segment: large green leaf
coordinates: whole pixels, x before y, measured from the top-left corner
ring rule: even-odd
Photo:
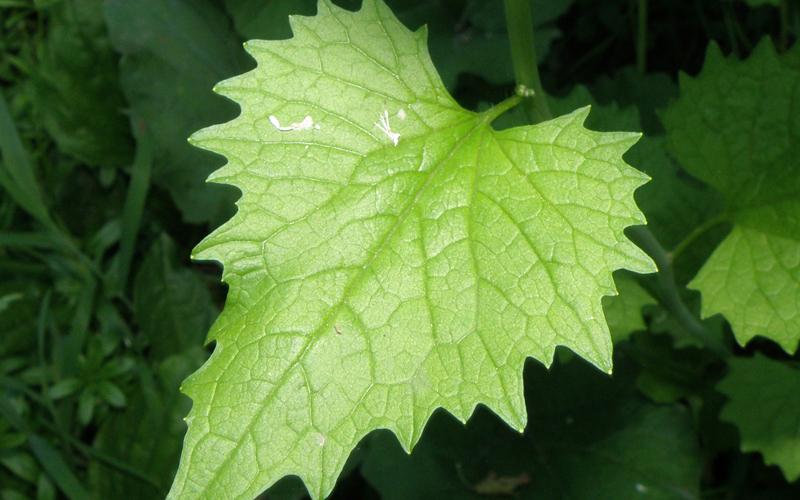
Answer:
[[[685,408],[677,405],[658,406],[643,401],[631,384],[615,374],[614,380],[592,371],[584,363],[555,364],[550,373],[540,366],[530,366],[525,376],[530,422],[524,436],[516,433],[483,408],[465,427],[442,413],[433,417],[420,443],[409,457],[389,433],[380,433],[369,440],[362,473],[386,500],[514,498],[527,499],[660,499],[697,498],[702,467],[691,416]]]
[[[188,222],[220,221],[230,215],[229,206],[235,195],[233,189],[204,184],[207,175],[223,163],[220,159],[190,146],[185,140],[197,128],[235,117],[235,106],[212,93],[213,83],[245,70],[248,65],[235,33],[221,8],[210,1],[174,0],[143,0],[139,1],[109,0],[104,6],[112,43],[121,54],[121,85],[135,116],[142,119],[152,137],[155,150],[153,181],[170,192]]]
[[[735,358],[730,361],[730,374],[720,383],[719,388],[729,399],[721,414],[721,418],[734,424],[739,428],[742,450],[748,452],[758,452],[762,454],[766,463],[779,466],[789,482],[800,478],[800,426],[798,422],[800,414],[800,399],[796,396],[800,390],[800,370],[780,362],[757,355],[752,358]]]
[[[732,325],[737,340],[743,344],[759,334],[773,339],[787,351],[794,352],[800,339],[800,160],[800,101],[795,97],[800,90],[800,47],[784,55],[777,55],[769,40],[759,45],[749,59],[742,61],[724,58],[715,44],[710,46],[703,70],[696,78],[681,77],[681,97],[663,115],[671,150],[689,172],[718,190],[725,198],[734,228],[711,256],[690,285],[703,293],[703,315],[723,314]]]
[[[351,449],[373,428],[392,429],[406,450],[413,447],[432,412],[440,406],[465,421],[480,402],[520,430],[526,421],[521,372],[527,356],[550,365],[556,345],[564,345],[603,370],[611,371],[611,341],[600,298],[615,293],[611,272],[619,268],[652,273],[654,264],[622,234],[625,227],[645,222],[633,199],[633,191],[647,179],[620,159],[639,134],[594,132],[582,127],[588,108],[538,125],[494,131],[490,122],[518,98],[479,114],[461,109],[446,92],[427,54],[424,30],[413,33],[400,24],[381,1],[369,1],[355,14],[321,1],[317,17],[294,17],[292,40],[249,42],[246,47],[259,64],[255,70],[217,85],[218,91],[240,103],[243,112],[236,120],[195,133],[193,143],[225,155],[230,162],[211,177],[242,189],[238,214],[197,246],[195,258],[222,261],[230,288],[225,308],[209,336],[218,343],[210,361],[185,383],[184,390],[194,399],[182,461],[171,494],[173,498],[253,496],[283,476],[298,474],[315,498],[329,493]]]

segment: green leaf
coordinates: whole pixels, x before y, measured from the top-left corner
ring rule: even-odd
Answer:
[[[218,312],[212,301],[208,289],[198,274],[177,264],[175,244],[168,236],[162,235],[152,246],[145,257],[135,279],[133,292],[135,316],[142,333],[150,343],[152,358],[160,360],[172,354],[182,352],[191,347],[200,344]]]
[[[57,382],[57,383],[50,387],[49,392],[49,397],[53,399],[59,399],[67,396],[73,393],[81,387],[81,383],[78,379],[72,378],[67,378]]]
[[[680,337],[674,338],[668,335],[654,334],[652,327],[650,331],[632,337],[626,352],[640,367],[636,380],[637,387],[643,394],[656,403],[672,403],[693,398],[698,399],[711,389],[718,379],[713,362],[717,360],[706,350],[697,347],[681,348],[685,344]]]
[[[50,476],[62,492],[71,500],[81,500],[88,499],[89,495],[81,482],[75,475],[61,453],[50,444],[46,439],[34,434],[29,436],[28,441],[32,452],[36,457],[40,465]]]
[[[779,56],[769,40],[764,40],[746,61],[724,58],[715,44],[710,46],[703,70],[696,78],[681,77],[681,97],[664,114],[670,149],[688,172],[717,189],[725,199],[734,228],[714,252],[689,286],[703,294],[703,316],[722,313],[732,325],[737,340],[743,345],[758,334],[772,339],[788,352],[795,352],[800,339],[800,189],[800,102],[793,97],[800,89],[800,48]]]
[[[18,133],[17,128],[9,112],[4,96],[0,92],[0,185],[17,204],[48,228],[54,225],[44,201],[40,185],[37,180],[33,166]]]
[[[516,433],[485,409],[480,409],[466,427],[443,414],[435,415],[415,450],[409,457],[390,434],[384,432],[367,441],[368,450],[362,472],[385,500],[418,498],[465,499],[499,498],[508,494],[516,498],[634,499],[643,498],[668,499],[698,497],[701,460],[690,414],[679,405],[659,406],[644,402],[629,385],[620,383],[616,374],[612,381],[579,362],[553,365],[550,373],[541,367],[530,366],[526,376],[530,423],[524,435]]]
[[[40,474],[37,481],[37,491],[36,500],[56,500],[56,494],[55,487],[49,479],[45,474]]]
[[[31,455],[22,451],[13,450],[4,454],[0,459],[0,463],[18,477],[28,482],[35,482],[36,478],[39,473],[39,469],[35,461]]]
[[[80,395],[77,412],[80,423],[87,426],[91,421],[94,414],[94,411],[97,399],[93,391],[89,390],[85,390]]]
[[[218,91],[240,103],[243,112],[236,120],[195,133],[193,143],[225,155],[230,162],[211,177],[242,189],[238,214],[197,246],[194,258],[222,261],[230,288],[226,306],[208,337],[218,343],[210,361],[183,385],[194,401],[183,456],[170,497],[254,496],[284,475],[296,474],[317,498],[329,493],[351,450],[371,429],[392,429],[406,449],[412,449],[432,412],[441,406],[463,421],[482,403],[520,430],[526,423],[521,374],[527,356],[550,365],[556,345],[565,345],[606,372],[611,370],[611,342],[600,299],[615,292],[612,270],[655,271],[651,260],[623,235],[624,227],[645,222],[633,200],[633,191],[647,179],[620,159],[639,134],[594,132],[582,127],[588,108],[538,125],[495,131],[489,123],[519,99],[515,97],[479,115],[462,109],[448,95],[427,55],[424,30],[413,33],[400,24],[381,1],[369,1],[355,14],[321,2],[316,18],[292,17],[293,40],[249,42],[246,47],[259,63],[255,70],[217,85]]]
[[[722,211],[724,204],[717,192],[699,182],[682,170],[668,154],[666,149],[667,145],[664,137],[645,135],[631,150],[626,159],[633,165],[647,173],[653,180],[636,193],[636,198],[647,218],[649,228],[667,248],[672,248],[679,244],[693,229]],[[712,248],[706,249],[706,257]]]
[[[655,301],[632,277],[626,274],[618,274],[615,281],[619,296],[603,297],[603,308],[614,343],[627,339],[633,332],[646,329],[642,311],[645,306],[654,305]]]
[[[49,21],[49,29],[34,73],[35,107],[42,122],[61,150],[90,165],[105,166],[120,166],[129,162],[133,152],[128,120],[122,113],[126,105],[119,87],[117,57],[111,46],[104,22],[102,4],[94,0],[69,0],[55,7]]]
[[[121,85],[135,116],[143,120],[153,137],[154,149],[153,181],[170,192],[188,222],[221,221],[230,214],[229,206],[234,197],[234,190],[203,184],[209,173],[221,165],[221,160],[187,145],[186,138],[197,128],[231,118],[235,115],[235,107],[210,92],[214,83],[244,70],[248,66],[238,41],[222,9],[211,2],[146,0],[132,2],[125,0],[111,0],[104,6],[112,42],[121,55]]]
[[[126,404],[126,398],[123,392],[114,384],[108,381],[102,381],[97,384],[97,390],[100,396],[110,405],[117,408],[123,408]]]
[[[757,452],[762,454],[766,463],[779,466],[788,481],[794,481],[800,478],[800,427],[796,424],[800,413],[800,400],[796,397],[800,389],[800,370],[756,354],[754,358],[734,358],[729,362],[730,372],[718,387],[729,399],[721,414],[722,419],[732,423],[738,427],[741,440],[741,449],[746,452]]]

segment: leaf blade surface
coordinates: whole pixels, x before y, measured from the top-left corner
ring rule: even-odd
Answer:
[[[640,272],[654,271],[651,261],[623,236],[624,227],[645,222],[633,200],[633,190],[647,179],[620,159],[638,134],[591,132],[582,126],[589,108],[538,125],[495,132],[489,125],[504,106],[477,114],[461,109],[446,92],[427,54],[424,31],[410,33],[381,2],[367,1],[359,12],[347,12],[322,1],[316,17],[292,17],[292,40],[248,42],[247,48],[259,64],[255,70],[217,85],[218,91],[242,104],[242,113],[236,120],[195,133],[194,144],[226,155],[229,163],[211,177],[242,189],[238,214],[197,246],[194,258],[223,261],[230,288],[226,306],[209,336],[218,342],[210,360],[183,387],[194,400],[182,461],[171,496],[254,496],[284,475],[299,475],[315,498],[328,494],[351,449],[373,428],[391,428],[406,449],[413,447],[432,412],[441,406],[465,421],[482,402],[519,430],[526,424],[521,375],[524,359],[531,356],[549,365],[556,345],[565,345],[607,372],[611,370],[611,342],[601,305],[601,296],[615,293],[611,271],[623,267]]]

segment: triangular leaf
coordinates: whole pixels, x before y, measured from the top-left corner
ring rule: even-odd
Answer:
[[[489,124],[518,98],[479,114],[465,111],[447,94],[428,57],[424,30],[410,33],[380,1],[365,1],[360,12],[348,12],[322,1],[316,17],[292,17],[293,39],[249,42],[246,47],[259,64],[255,70],[217,85],[219,92],[240,103],[243,113],[234,121],[197,132],[192,142],[227,156],[229,163],[211,177],[242,189],[238,214],[199,245],[194,258],[220,260],[230,289],[226,305],[209,336],[218,343],[209,361],[183,387],[194,400],[181,464],[171,494],[173,498],[254,496],[284,475],[298,474],[315,498],[329,493],[348,455],[361,438],[377,427],[393,430],[406,450],[414,446],[432,412],[441,406],[463,421],[483,403],[520,431],[526,423],[521,374],[527,356],[550,364],[556,345],[564,345],[605,371],[611,371],[611,342],[600,299],[615,292],[611,271],[620,268],[651,273],[653,262],[623,235],[624,227],[645,222],[633,199],[633,191],[647,179],[620,159],[639,134],[594,132],[582,127],[588,108],[538,125],[495,132]]]

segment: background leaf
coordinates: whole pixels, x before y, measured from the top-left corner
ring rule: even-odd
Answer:
[[[423,498],[462,499],[512,496],[516,498],[593,498],[597,499],[692,498],[698,494],[700,454],[692,433],[692,422],[685,409],[678,406],[658,406],[642,401],[631,387],[610,381],[579,361],[552,365],[550,372],[531,363],[526,370],[526,397],[530,422],[524,435],[517,434],[484,408],[479,410],[465,427],[443,413],[434,416],[421,443],[409,456],[386,431],[371,438],[363,473],[385,499]],[[582,395],[582,399],[563,397],[565,393]],[[494,482],[494,495],[486,487]]]
[[[740,433],[742,450],[748,452],[758,452],[762,454],[766,463],[779,466],[788,481],[794,481],[800,478],[800,430],[797,425],[800,408],[796,395],[800,387],[800,371],[783,363],[769,359],[759,354],[751,358],[741,358],[730,361],[730,374],[718,385],[720,389],[729,399],[720,417],[738,427]]]
[[[208,289],[199,276],[186,268],[181,268],[177,263],[176,249],[174,243],[163,234],[152,246],[142,263],[135,280],[133,293],[135,314],[139,325],[151,348],[151,353],[154,359],[160,360],[174,353],[179,353],[201,344],[217,312],[212,302]]]
[[[656,304],[655,300],[629,275],[618,273],[614,279],[619,295],[603,298],[603,308],[612,338],[615,343],[629,337],[632,332],[646,329],[643,314],[643,307]]]
[[[144,120],[153,137],[155,152],[153,179],[156,184],[170,192],[186,220],[190,222],[219,221],[230,215],[230,205],[236,194],[232,189],[204,183],[206,176],[223,163],[221,159],[191,147],[185,140],[197,128],[235,117],[235,106],[212,93],[211,89],[216,82],[243,71],[248,64],[230,24],[221,8],[210,2],[144,0],[140,1],[110,0],[105,5],[105,14],[113,44],[122,55],[120,72],[122,88],[136,116]]]
[[[743,345],[758,334],[774,340],[787,352],[794,352],[800,340],[800,214],[800,113],[798,101],[792,97],[800,87],[800,49],[779,56],[770,41],[764,40],[746,61],[738,61],[724,58],[716,45],[710,45],[703,70],[697,78],[681,77],[681,98],[664,113],[670,149],[689,172],[717,189],[725,199],[734,229],[713,253],[690,285],[703,294],[703,315],[722,313],[732,325],[737,340]]]

